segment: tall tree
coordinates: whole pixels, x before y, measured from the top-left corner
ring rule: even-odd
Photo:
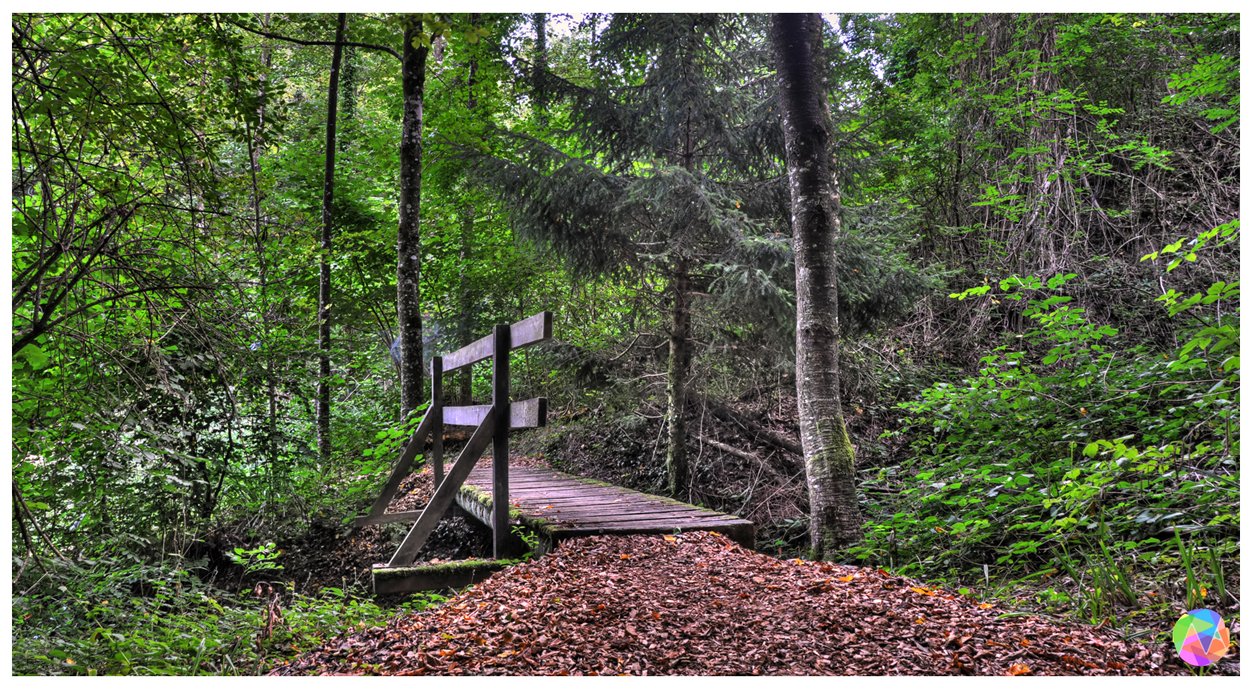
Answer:
[[[791,203],[796,280],[796,381],[800,429],[810,501],[810,532],[814,558],[828,558],[837,548],[860,540],[861,516],[858,509],[854,472],[854,455],[842,412],[839,381],[839,327],[836,270],[836,241],[840,228],[840,198],[832,168],[830,115],[827,109],[821,69],[822,20],[819,14],[775,14],[771,22],[771,40],[777,68]]]
[[[769,183],[744,183],[759,173],[772,130],[764,124],[769,111],[759,105],[767,97],[756,72],[764,63],[749,47],[750,16],[693,14],[637,15],[613,15],[602,29],[592,31],[591,73],[562,76],[545,70],[542,79],[552,121],[563,123],[570,136],[549,132],[542,140],[517,133],[505,138],[508,158],[481,159],[482,167],[508,204],[516,230],[556,249],[577,273],[634,273],[642,282],[653,278],[662,289],[669,346],[666,367],[666,473],[669,493],[686,496],[689,486],[686,421],[693,355],[692,325],[693,293],[707,293],[716,276],[704,268],[752,244],[765,233],[749,212],[752,195],[770,194]]]
[[[400,146],[400,173],[399,224],[397,240],[397,312],[401,344],[401,404],[402,418],[406,418],[422,401],[423,382],[422,325],[420,279],[421,250],[420,231],[420,204],[422,173],[422,133],[426,64],[431,38],[424,30],[422,19],[409,17],[405,23],[402,68],[403,116]]]
[[[347,13],[339,13],[328,86],[324,181],[322,203],[322,220],[318,307],[318,321],[319,376],[317,394],[317,441],[319,456],[323,466],[329,466],[331,455],[330,420],[331,411],[330,390],[331,363],[330,358],[331,323],[331,272],[330,259],[332,243],[336,133],[340,68],[347,25]]]
[[[456,341],[454,346],[462,346],[469,343],[475,314],[472,308],[469,271],[473,253],[473,238],[476,209],[468,193],[462,193],[463,201],[461,208],[461,230],[459,238]],[[479,118],[477,88],[479,60],[476,53],[471,53],[467,66],[466,83],[466,107],[472,119]],[[471,368],[467,367],[458,374],[458,385],[456,398],[460,404],[471,404],[473,376]],[[480,22],[480,14],[471,12],[469,19],[470,29],[477,29]]]

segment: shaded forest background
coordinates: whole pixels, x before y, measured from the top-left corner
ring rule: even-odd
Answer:
[[[288,590],[286,633],[261,637],[273,600],[237,594],[240,583],[284,579],[282,551],[308,534],[341,533],[376,493],[405,434],[395,361],[401,122],[405,103],[398,54],[414,17],[349,15],[339,80],[331,250],[321,249],[328,83],[336,16],[276,15],[14,15],[12,160],[14,665],[19,672],[117,672],[170,671],[254,672],[307,640],[397,614],[350,583]],[[1183,605],[1236,611],[1239,512],[1239,36],[1237,15],[994,15],[838,15],[827,28],[828,97],[838,136],[833,148],[844,210],[839,252],[842,399],[855,451],[865,538],[840,559],[1024,601],[1050,611],[1121,625]],[[547,396],[550,427],[520,443],[558,468],[738,514],[755,522],[763,551],[804,554],[808,509],[795,414],[794,279],[777,91],[762,15],[423,15],[416,35],[425,49],[420,214],[420,321],[427,358],[542,309],[554,312],[556,343],[514,354],[514,397]],[[689,469],[675,485],[666,408],[674,393],[675,293],[688,305],[679,441]],[[319,260],[330,266],[330,376],[319,375]],[[485,372],[449,383],[456,395],[486,399],[491,386]],[[318,381],[330,390],[325,452],[317,446]],[[157,609],[183,611],[158,631],[143,625]],[[224,629],[207,645],[198,625]]]

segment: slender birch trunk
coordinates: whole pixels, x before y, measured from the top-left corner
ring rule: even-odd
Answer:
[[[829,559],[838,548],[860,541],[862,520],[858,507],[854,469],[854,451],[847,432],[841,408],[839,377],[839,325],[837,307],[836,238],[840,229],[838,188],[832,168],[830,116],[826,108],[818,57],[822,46],[822,20],[818,14],[774,14],[771,23],[771,37],[778,73],[791,203],[796,276],[796,380],[800,426],[810,500],[810,532],[814,558]]]

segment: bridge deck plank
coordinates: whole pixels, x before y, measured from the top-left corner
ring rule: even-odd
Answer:
[[[520,512],[522,522],[541,532],[555,542],[578,536],[600,534],[670,533],[695,530],[720,531],[748,547],[753,547],[754,525],[747,520],[666,498],[569,475],[549,469],[531,467],[510,469],[510,503]],[[464,506],[474,502],[478,510],[469,510],[474,515],[490,502],[492,480],[490,469],[483,467],[472,471],[457,499]]]

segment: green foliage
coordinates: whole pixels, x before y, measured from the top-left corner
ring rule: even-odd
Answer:
[[[243,569],[246,575],[282,570],[283,566],[276,562],[281,553],[272,541],[263,545],[249,549],[238,547],[227,553],[228,558]]]
[[[1100,298],[1089,304],[1082,293],[1074,295],[1083,306],[1098,306],[1102,319],[1121,330],[1159,318],[1132,298],[1144,286],[1132,264],[1137,246],[1164,246],[1199,218],[1227,218],[1237,213],[1239,182],[1231,132],[1238,127],[1237,119],[1215,139],[1208,130],[1229,104],[1238,94],[1238,23],[1236,15],[1012,14],[840,16],[849,62],[867,61],[880,67],[882,79],[856,92],[865,94],[851,126],[885,147],[860,174],[854,197],[899,198],[919,221],[909,223],[930,263],[944,266],[954,284],[975,285],[996,274],[1076,272]],[[944,329],[945,351],[979,351],[994,341],[997,318],[986,318],[985,300],[929,304],[958,327]],[[1230,255],[1197,266],[1196,283],[1210,284],[1231,270]],[[1185,188],[1210,190],[1203,201],[1173,191]],[[1150,198],[1139,193],[1142,184],[1163,192]]]
[[[1238,122],[1240,97],[1238,91],[1239,59],[1227,55],[1211,54],[1199,57],[1189,71],[1170,75],[1168,86],[1174,91],[1162,101],[1174,105],[1182,105],[1194,100],[1209,101],[1209,106],[1204,108],[1201,113],[1205,119],[1216,122],[1210,130],[1216,135]]]
[[[374,437],[375,444],[361,451],[361,456],[352,462],[349,469],[342,474],[342,483],[332,501],[322,498],[329,509],[346,523],[350,521],[361,507],[376,497],[382,483],[399,457],[403,446],[416,431],[422,420],[428,403],[416,408],[406,423],[394,423],[377,432]],[[424,461],[424,455],[419,453],[414,460],[414,470],[419,469]]]
[[[428,402],[416,407],[406,421],[388,426],[376,433],[374,438],[377,442],[373,447],[365,449],[361,454],[367,458],[374,457],[383,458],[387,461],[392,461],[401,448],[416,431],[424,418],[425,412],[429,405]]]
[[[175,566],[151,566],[122,561],[94,560],[79,566],[49,565],[59,567],[32,585],[24,580],[14,591],[13,666],[15,674],[69,675],[256,675],[346,632],[383,624],[396,615],[415,612],[442,600],[437,596],[417,596],[396,608],[382,608],[371,598],[337,588],[325,588],[316,595],[274,596],[260,588],[235,594],[209,587],[187,569]]]
[[[978,298],[1005,305],[1021,301],[1032,328],[984,356],[978,374],[955,384],[939,383],[924,390],[919,399],[901,405],[906,415],[891,437],[908,440],[912,453],[900,501],[873,522],[862,556],[887,557],[910,570],[968,572],[985,564],[1022,569],[1051,559],[1109,557],[1108,572],[1115,572],[1113,557],[1138,548],[1159,549],[1170,531],[1233,537],[1238,528],[1238,370],[1237,285],[1219,285],[1171,314],[1206,308],[1175,350],[1163,354],[1152,351],[1112,327],[1092,322],[1083,308],[1074,306],[1065,284],[1077,276],[1068,273],[1044,281],[1035,277],[1013,278],[952,295],[959,299]],[[1111,573],[1101,590],[1124,589],[1124,578]]]
[[[1134,605],[1138,599],[1131,573],[1110,552],[1104,541],[1105,534],[1099,534],[1094,551],[1088,554],[1083,562],[1077,562],[1063,551],[1056,559],[1062,569],[1077,585],[1076,607],[1079,615],[1092,624],[1097,624],[1109,618],[1113,609],[1119,605]]]
[[[520,539],[527,546],[527,558],[531,557],[540,545],[539,536],[531,530],[520,525],[511,525],[511,532]]]

